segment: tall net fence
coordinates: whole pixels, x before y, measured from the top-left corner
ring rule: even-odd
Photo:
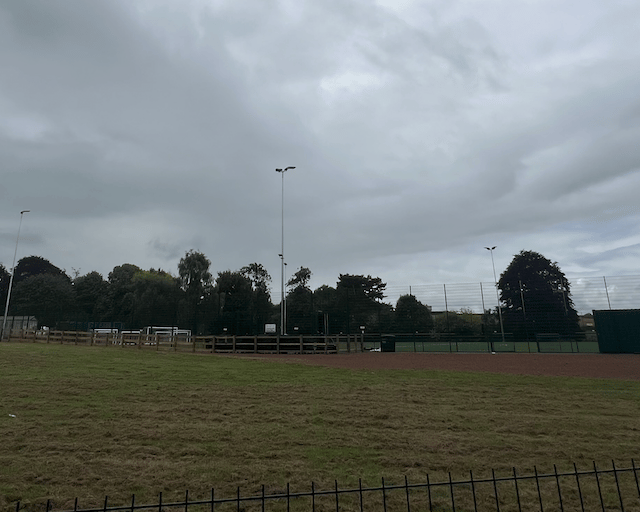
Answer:
[[[467,310],[474,313],[481,313],[486,310],[495,309],[498,303],[495,284],[491,282],[479,282],[475,283],[429,284],[403,286],[386,286],[386,300],[394,303],[400,295],[412,294],[421,302],[430,306],[433,311],[456,311]],[[640,275],[634,276],[569,277],[571,298],[578,313],[582,315],[601,309],[635,309],[640,308]]]

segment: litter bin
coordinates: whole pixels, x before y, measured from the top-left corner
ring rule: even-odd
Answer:
[[[391,335],[383,335],[381,341],[381,352],[395,352],[395,336]]]

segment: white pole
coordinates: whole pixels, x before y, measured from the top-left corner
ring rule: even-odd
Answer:
[[[15,271],[15,264],[17,253],[19,239],[20,235],[21,225],[24,213],[30,212],[29,210],[25,210],[20,212],[20,219],[19,226],[13,260],[12,269],[7,295],[4,315],[3,319],[2,330],[0,333],[0,341],[4,339],[4,335],[5,331],[8,312],[12,287]]]
[[[280,317],[280,332],[283,336],[285,332],[285,311],[284,280],[284,206],[284,173],[288,170],[296,168],[291,166],[283,169],[276,169],[276,172],[281,173],[282,179],[281,206],[281,252],[279,255],[281,259],[281,302],[280,309],[281,313]]]
[[[501,333],[502,342],[504,343],[505,341],[504,331],[503,324],[500,301],[498,289],[498,284],[496,276],[494,259],[493,254],[493,250],[497,247],[495,246],[490,248],[485,246],[485,249],[489,250],[491,254],[494,282],[496,293],[498,308]]]

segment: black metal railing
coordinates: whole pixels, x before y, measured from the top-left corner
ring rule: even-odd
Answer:
[[[552,473],[540,474],[535,466],[532,474],[519,475],[514,467],[507,476],[497,476],[493,469],[489,478],[476,478],[471,470],[468,479],[453,480],[450,471],[447,479],[431,482],[428,474],[424,483],[410,483],[406,476],[401,484],[389,484],[383,478],[379,487],[363,487],[361,479],[357,488],[340,488],[336,479],[332,489],[319,490],[312,481],[309,491],[291,492],[289,484],[280,491],[266,493],[264,484],[258,494],[243,495],[239,486],[233,496],[220,497],[213,488],[206,498],[192,499],[188,490],[181,501],[165,502],[161,492],[156,503],[138,505],[134,494],[127,505],[110,505],[108,495],[100,507],[81,508],[77,498],[70,512],[133,512],[141,510],[158,511],[173,509],[196,512],[267,510],[356,511],[373,511],[427,510],[431,512],[450,511],[475,511],[493,510],[497,512],[518,511],[561,512],[579,510],[583,512],[595,510],[603,511],[618,510],[623,512],[640,511],[640,487],[638,474],[640,470],[631,459],[631,466],[618,468],[613,460],[610,469],[599,469],[594,461],[592,469],[579,470],[574,462],[572,471],[558,472],[555,465]],[[50,500],[43,506],[44,512],[56,511],[55,504]],[[24,509],[18,501],[14,511],[19,512]],[[35,510],[31,503],[28,510]]]

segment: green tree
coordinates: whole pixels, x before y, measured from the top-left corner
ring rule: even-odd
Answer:
[[[269,291],[269,284],[271,281],[271,276],[262,264],[252,263],[240,269],[240,273],[246,278],[249,279],[252,285],[252,299],[249,314],[251,318],[253,334],[258,334],[262,332],[265,324],[270,321],[273,307]]]
[[[135,265],[127,263],[116,267],[109,273],[108,280],[106,307],[106,320],[114,322],[123,322],[130,326],[134,320],[135,308],[135,297],[133,279],[137,272],[142,270]]]
[[[178,326],[178,306],[181,292],[179,279],[160,269],[156,270],[152,268],[148,271],[137,271],[132,280],[132,284],[135,301],[135,312],[133,322],[134,327],[155,326]]]
[[[439,314],[435,319],[434,325],[436,332],[456,334],[465,336],[482,334],[482,315],[473,313],[470,309],[463,308],[459,311],[452,310]]]
[[[423,333],[431,331],[433,327],[433,321],[430,308],[426,305],[422,304],[414,295],[403,295],[397,300],[394,317],[394,330],[397,332],[404,332],[408,333],[419,332]]]
[[[316,307],[319,311],[329,312],[336,308],[337,302],[337,293],[336,289],[327,285],[323,285],[314,290],[314,303]]]
[[[271,276],[263,265],[258,263],[252,263],[241,268],[240,273],[251,281],[254,290],[261,289],[267,290],[270,282],[271,282]]]
[[[299,270],[294,273],[287,283],[288,286],[294,288],[304,288],[309,289],[308,284],[312,276],[312,272],[307,268],[301,266]]]
[[[46,273],[33,275],[17,283],[12,291],[11,310],[13,315],[36,316],[39,326],[45,325],[52,328],[58,323],[69,319],[74,310],[74,291],[69,277],[65,275],[57,275]]]
[[[14,281],[14,285],[35,275],[47,274],[57,276],[66,276],[65,272],[44,258],[37,256],[29,256],[20,259],[15,269]]]
[[[223,272],[219,272],[216,281],[214,292],[218,297],[219,309],[214,329],[217,333],[226,331],[229,334],[245,334],[253,332],[254,326],[253,317],[251,309],[253,296],[253,292],[251,280],[239,271],[232,271],[228,270]]]
[[[505,308],[503,316],[505,331],[514,333],[518,337],[530,338],[536,333],[551,333],[568,334],[578,331],[578,316],[571,299],[570,284],[556,262],[552,262],[537,252],[524,250],[516,255],[506,270],[502,273],[498,284],[501,298]]]
[[[206,298],[211,293],[212,287],[212,276],[209,270],[210,262],[203,253],[191,250],[180,260],[178,267],[179,276],[182,289],[185,293],[185,299],[187,307],[187,315],[192,326],[192,331],[195,335],[198,331],[199,308]]]
[[[101,274],[95,271],[93,271],[82,276],[76,277],[73,281],[73,287],[75,294],[76,316],[75,320],[93,322],[101,321],[106,312],[106,296],[108,287],[108,283],[104,280]]]
[[[488,309],[483,312],[481,319],[481,330],[484,335],[491,335],[501,333],[500,328],[498,308],[497,307],[493,309]]]
[[[314,290],[313,295],[315,326],[316,331],[322,333],[327,334],[339,332],[340,327],[336,321],[340,315],[337,315],[338,301],[338,297],[336,289],[327,285],[323,285]]]
[[[291,288],[286,297],[287,329],[289,334],[311,334],[317,332],[317,320],[314,314],[314,308],[313,293],[308,286],[312,273],[308,268],[301,266],[287,282],[287,286]]]
[[[0,264],[0,303],[2,306],[2,311],[4,314],[4,309],[6,302],[8,289],[11,276],[3,264]]]
[[[391,308],[382,302],[386,285],[380,278],[361,275],[340,274],[336,288],[338,301],[337,322],[340,330],[347,333],[359,332],[359,327],[363,326],[370,332],[381,331],[383,310]]]

